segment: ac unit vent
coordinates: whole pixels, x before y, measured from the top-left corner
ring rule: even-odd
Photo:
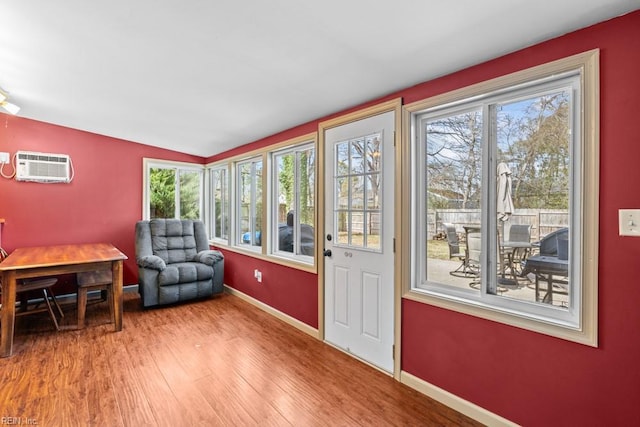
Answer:
[[[16,152],[17,159],[16,172],[16,180],[21,181],[49,182],[70,183],[70,159],[68,155],[62,154],[54,154],[33,152],[21,151]]]

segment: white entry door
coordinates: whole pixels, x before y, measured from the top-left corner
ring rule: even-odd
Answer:
[[[324,304],[325,340],[330,343],[388,372],[393,372],[394,316],[394,217],[394,136],[395,112],[388,112],[325,130],[325,210],[324,263],[325,293]]]

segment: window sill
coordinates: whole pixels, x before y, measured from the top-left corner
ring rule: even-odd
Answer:
[[[226,251],[232,252],[280,265],[315,274],[317,274],[317,266],[314,264],[310,264],[284,257],[280,257],[275,255],[268,255],[255,251],[241,247],[228,245],[227,243],[222,243],[219,241],[210,240],[209,243],[211,246],[223,249]]]

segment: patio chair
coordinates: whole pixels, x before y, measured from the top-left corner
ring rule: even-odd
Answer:
[[[530,254],[532,248],[526,247],[514,247],[512,251],[507,251],[507,264],[511,270],[512,276],[516,277],[521,275],[523,267],[523,263]],[[530,243],[531,239],[531,225],[521,224],[511,224],[509,230],[508,242],[517,242]]]
[[[479,278],[480,274],[482,242],[481,241],[481,228],[466,228],[466,267],[467,277],[473,277],[474,279],[469,285],[474,288],[479,287],[480,283]]]
[[[461,262],[460,266],[456,269],[449,273],[454,276],[465,277],[466,275],[466,253],[460,251],[460,242],[454,225],[447,223],[443,223],[444,230],[446,235],[449,252],[449,259],[457,259]]]

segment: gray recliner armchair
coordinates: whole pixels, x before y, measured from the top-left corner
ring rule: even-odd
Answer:
[[[221,252],[210,249],[204,225],[200,220],[154,219],[136,222],[136,235],[135,246],[139,277],[139,291],[144,307],[170,304],[192,299],[208,297],[223,292],[224,266],[224,258]]]

